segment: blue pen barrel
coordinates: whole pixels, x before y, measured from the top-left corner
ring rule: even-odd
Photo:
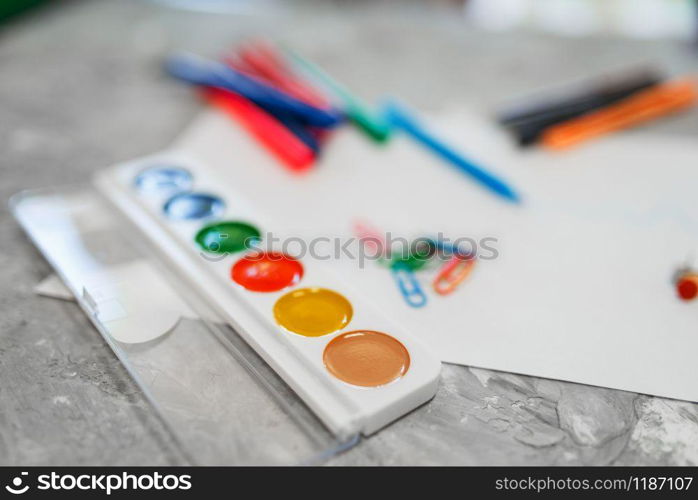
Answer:
[[[209,60],[188,54],[182,54],[169,57],[166,62],[165,67],[168,73],[177,78],[192,84],[217,87],[232,91],[252,101],[256,104],[266,109],[289,115],[306,124],[323,128],[331,128],[342,122],[342,115],[338,110],[331,108],[325,109],[314,107],[272,87],[260,81],[245,75],[221,63]]]
[[[477,182],[482,186],[501,197],[511,202],[520,202],[519,195],[507,184],[502,180],[469,160],[424,127],[414,115],[403,106],[395,102],[390,101],[384,105],[385,115],[393,126],[401,130],[428,149]]]

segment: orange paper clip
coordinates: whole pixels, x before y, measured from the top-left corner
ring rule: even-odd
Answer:
[[[602,109],[551,127],[542,134],[542,144],[547,148],[557,150],[566,149],[593,138],[618,130],[631,127],[656,118],[688,108],[696,104],[698,97],[697,82],[693,79],[686,78],[658,85],[637,93],[613,105],[608,106]]]
[[[475,263],[475,257],[464,258],[459,256],[453,256],[441,269],[433,282],[433,287],[434,291],[442,295],[447,295],[454,291],[459,285],[463,281],[470,275]]]

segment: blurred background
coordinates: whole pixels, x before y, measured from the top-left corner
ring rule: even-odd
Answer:
[[[495,31],[519,29],[547,32],[570,36],[583,36],[606,34],[640,38],[669,38],[686,39],[694,36],[696,13],[694,0],[442,0],[367,1],[363,2],[327,1],[318,3],[333,4],[339,7],[347,7],[351,4],[390,4],[397,9],[411,3],[460,11],[465,22]],[[299,1],[267,0],[256,1],[242,0],[149,0],[164,6],[193,11],[216,13],[248,13],[276,9],[292,9]],[[7,18],[43,4],[62,3],[56,0],[5,0],[0,8],[0,16]]]
[[[198,105],[185,88],[164,76],[161,63],[167,54],[182,49],[214,58],[248,38],[268,38],[285,44],[321,66],[370,103],[387,94],[400,96],[426,112],[462,107],[492,116],[509,103],[547,89],[640,67],[655,67],[669,77],[683,75],[695,69],[698,58],[698,8],[693,0],[434,0],[430,1],[186,0],[5,0],[0,7],[1,71],[0,89],[5,117],[2,124],[4,138],[18,140],[19,148],[35,134],[62,143],[55,125],[61,123],[61,133],[71,133],[73,124],[90,148],[101,148],[100,154],[72,160],[86,165],[103,164],[163,147],[192,116]],[[652,130],[683,133],[698,124],[696,113],[685,113],[652,124]],[[150,129],[134,138],[131,146],[108,144],[117,131],[130,131],[145,120]],[[32,122],[32,133],[18,125]]]

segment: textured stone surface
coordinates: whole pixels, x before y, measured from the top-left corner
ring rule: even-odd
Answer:
[[[21,189],[80,182],[101,166],[152,152],[167,145],[195,114],[199,106],[186,89],[165,77],[159,68],[163,54],[177,47],[212,55],[243,37],[272,33],[317,60],[367,98],[377,98],[387,90],[430,112],[457,105],[488,113],[507,96],[555,82],[645,61],[658,61],[671,71],[695,68],[696,59],[690,48],[666,43],[601,40],[550,39],[537,36],[491,35],[466,29],[456,14],[444,11],[421,15],[416,6],[396,12],[383,4],[339,12],[335,3],[312,7],[296,2],[296,11],[212,16],[174,11],[146,2],[124,1],[71,1],[35,12],[0,29],[0,199],[5,200]],[[37,297],[31,290],[50,270],[13,221],[3,202],[0,236],[0,464],[180,464],[188,460],[110,350],[74,303]],[[329,463],[342,464],[698,464],[698,405],[609,390],[446,364],[441,387],[434,400]],[[635,133],[694,134],[698,131],[698,113],[688,113]]]

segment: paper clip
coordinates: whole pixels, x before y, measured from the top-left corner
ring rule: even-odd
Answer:
[[[434,291],[442,295],[447,295],[454,291],[471,273],[475,263],[475,257],[463,258],[455,254],[450,260],[446,262],[437,275],[433,283],[433,287]]]
[[[427,297],[421,287],[414,273],[407,267],[403,265],[392,265],[391,271],[406,302],[412,307],[416,308],[423,307],[427,302]]]

